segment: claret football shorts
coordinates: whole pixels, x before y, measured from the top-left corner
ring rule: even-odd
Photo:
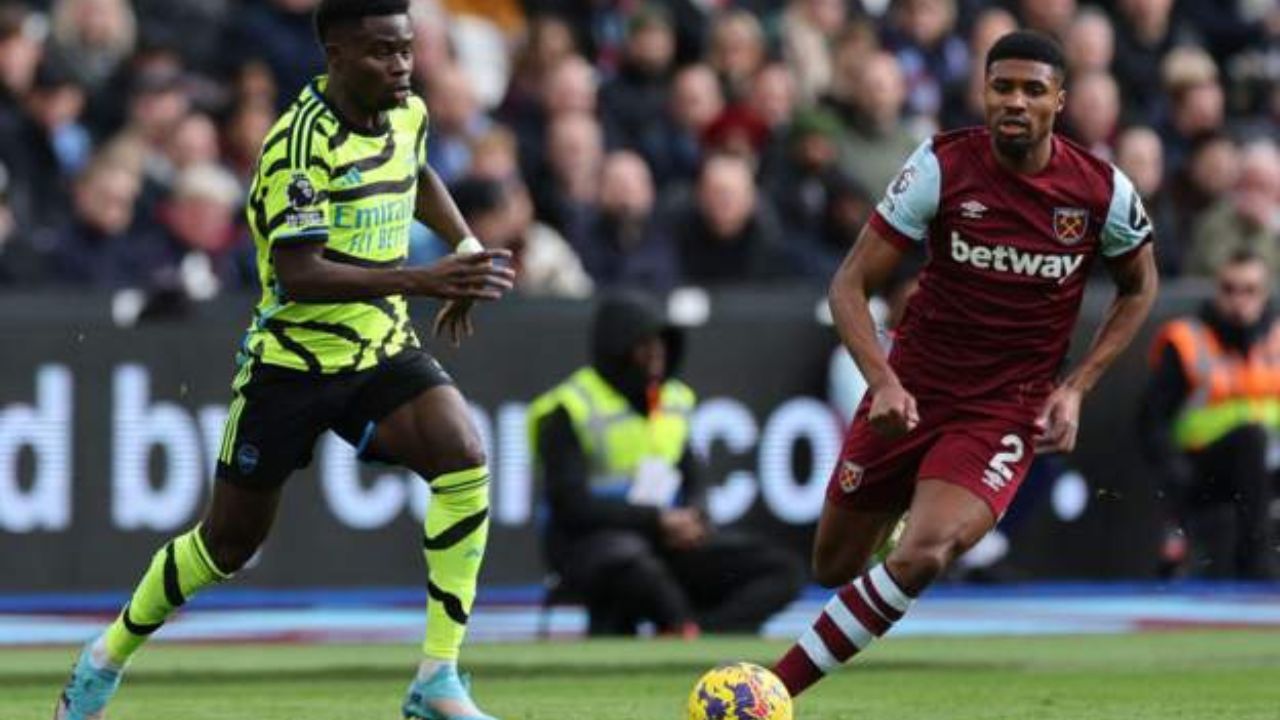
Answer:
[[[977,495],[989,505],[998,519],[1011,503],[1034,458],[1033,444],[1034,428],[1032,424],[955,408],[953,404],[918,402],[922,420],[917,427],[905,435],[890,439],[873,429],[868,420],[871,399],[864,398],[846,434],[839,458],[832,472],[827,491],[827,501],[843,506],[874,511],[905,510],[910,503],[917,479],[936,479],[962,486]]]

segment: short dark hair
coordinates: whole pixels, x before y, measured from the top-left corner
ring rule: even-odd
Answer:
[[[1048,35],[1036,31],[1018,30],[1004,35],[995,42],[987,54],[985,62],[985,70],[989,71],[992,65],[998,61],[1008,59],[1028,60],[1047,64],[1054,68],[1060,75],[1065,75],[1065,58],[1061,47],[1058,42]]]
[[[1266,260],[1260,252],[1250,247],[1240,247],[1233,250],[1224,261],[1221,267],[1235,266],[1245,264],[1259,263],[1266,264]]]
[[[335,26],[358,21],[365,17],[407,14],[409,10],[409,0],[321,0],[315,11],[315,27],[317,35],[322,43],[326,41],[329,33]]]

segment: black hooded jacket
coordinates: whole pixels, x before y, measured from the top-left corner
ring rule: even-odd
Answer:
[[[660,510],[653,507],[630,505],[625,500],[593,496],[589,487],[589,464],[566,409],[558,408],[543,419],[537,434],[538,454],[544,464],[545,492],[549,511],[548,548],[554,562],[559,545],[601,530],[621,530],[641,533],[654,541],[658,539]],[[655,335],[662,335],[667,342],[669,375],[676,368],[682,343],[679,331],[667,325],[661,313],[648,301],[638,296],[624,295],[603,301],[596,315],[591,334],[591,363],[603,379],[624,396],[638,413],[648,415],[647,379],[643,370],[630,361],[629,355],[638,343]],[[687,447],[678,465],[683,480],[682,493],[685,505],[703,506],[704,496],[696,460]]]

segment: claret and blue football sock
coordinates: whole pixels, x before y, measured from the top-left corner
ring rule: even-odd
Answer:
[[[902,590],[890,575],[883,564],[879,564],[838,591],[826,605],[816,621],[772,669],[794,697],[851,658],[889,630],[907,611],[914,599]]]

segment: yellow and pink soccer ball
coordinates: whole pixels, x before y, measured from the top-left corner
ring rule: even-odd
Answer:
[[[790,695],[779,678],[763,667],[745,662],[722,664],[703,675],[692,690],[687,705],[687,720],[792,720],[793,715]]]

